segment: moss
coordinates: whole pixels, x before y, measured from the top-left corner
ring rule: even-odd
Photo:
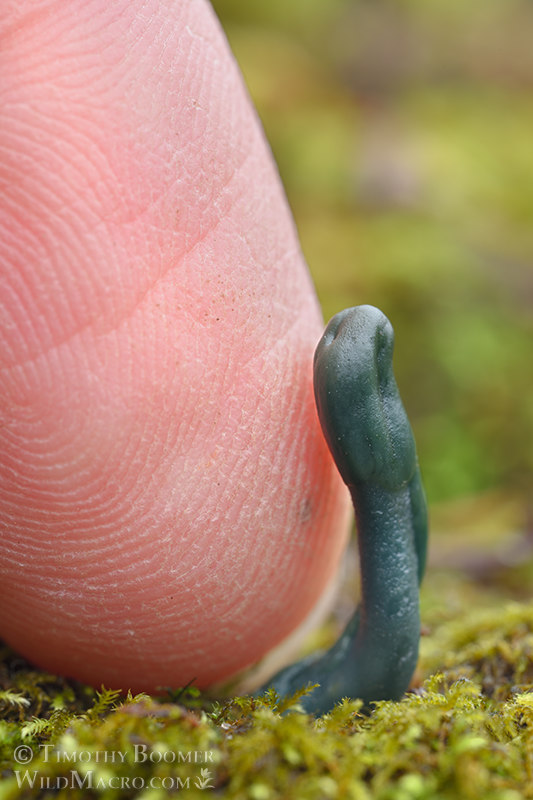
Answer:
[[[214,702],[189,689],[166,698],[124,695],[103,689],[99,692],[30,668],[6,649],[2,651],[4,669],[0,699],[1,800],[13,798],[136,798],[158,800],[186,790],[188,797],[202,796],[209,791],[235,799],[270,800],[274,798],[353,798],[357,800],[476,798],[511,800],[533,796],[533,671],[531,653],[533,638],[533,605],[514,603],[498,610],[486,609],[436,625],[424,642],[421,661],[421,682],[399,702],[379,702],[369,717],[362,714],[359,701],[345,700],[319,720],[299,712],[298,701],[306,689],[291,698],[280,698],[272,690],[260,698],[240,697]]]
[[[423,644],[422,662],[427,673],[436,669],[445,670],[448,681],[466,677],[477,682],[485,695],[498,701],[504,701],[516,693],[533,689],[533,604],[509,604],[497,613],[494,609],[481,609],[468,615],[463,619],[451,621],[433,634]]]

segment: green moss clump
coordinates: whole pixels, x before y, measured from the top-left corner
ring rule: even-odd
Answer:
[[[515,694],[533,689],[533,604],[507,604],[503,610],[481,609],[458,620],[454,620],[438,629],[422,641],[422,666],[427,675],[437,670],[444,670],[449,681],[466,677],[478,683],[484,694],[496,701],[505,701]]]
[[[0,691],[0,746],[1,768],[0,800],[35,798],[134,798],[157,800],[185,791],[187,797],[205,797],[210,792],[237,800],[272,800],[276,798],[380,800],[440,800],[483,797],[492,800],[516,800],[533,796],[533,686],[532,679],[533,606],[514,604],[497,611],[485,611],[440,625],[424,642],[421,663],[422,674],[438,670],[398,702],[378,702],[370,716],[362,715],[360,701],[345,700],[319,720],[300,712],[298,702],[305,690],[290,698],[280,698],[271,690],[260,698],[240,697],[215,703],[191,689],[165,698],[124,695],[104,689],[99,692],[32,669],[3,649],[3,687]]]

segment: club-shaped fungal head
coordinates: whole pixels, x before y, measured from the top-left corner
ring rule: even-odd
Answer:
[[[317,407],[324,434],[341,475],[349,487],[372,481],[388,490],[400,489],[412,478],[416,469],[416,453],[413,435],[399,395],[392,368],[392,355],[394,336],[391,324],[382,312],[370,305],[362,305],[339,312],[329,323],[315,353],[314,386]]]

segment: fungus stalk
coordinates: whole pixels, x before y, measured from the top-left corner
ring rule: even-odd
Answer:
[[[314,367],[314,386],[317,409],[324,434],[338,469],[351,494],[356,516],[361,569],[361,602],[339,640],[325,653],[314,655],[282,670],[268,683],[281,694],[290,694],[309,683],[320,683],[319,687],[302,699],[301,704],[307,711],[318,714],[326,712],[343,697],[362,698],[366,708],[373,701],[399,698],[406,690],[416,666],[420,631],[419,608],[419,585],[425,569],[427,534],[427,512],[412,431],[400,398],[392,367],[394,334],[390,321],[373,306],[360,306],[342,311],[331,320],[315,352]]]

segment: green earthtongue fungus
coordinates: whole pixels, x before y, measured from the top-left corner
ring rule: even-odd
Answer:
[[[419,585],[425,569],[427,534],[427,513],[412,431],[400,398],[392,367],[394,334],[390,322],[377,308],[366,305],[343,310],[332,319],[316,349],[314,363],[314,385],[317,408],[323,431],[339,471],[351,494],[356,514],[361,571],[361,602],[340,638],[328,651],[307,658],[280,671],[268,684],[284,695],[293,693],[311,682],[321,685],[299,701],[306,711],[318,714],[326,712],[343,697],[362,698],[366,708],[373,701],[399,698],[407,689],[417,662],[420,630],[419,609]]]

